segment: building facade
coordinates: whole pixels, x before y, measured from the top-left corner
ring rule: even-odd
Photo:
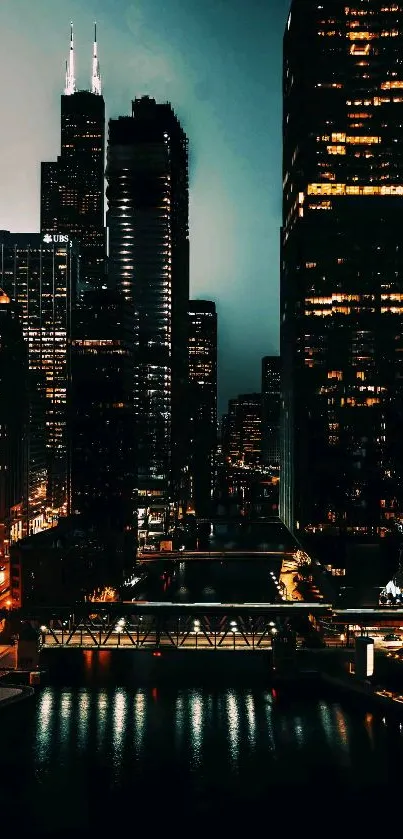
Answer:
[[[28,446],[28,369],[27,348],[23,338],[19,311],[8,295],[0,288],[0,591],[8,575],[9,547],[13,538],[21,538],[24,533],[24,516]]]
[[[44,162],[41,166],[41,233],[51,235],[61,235],[78,242],[80,247],[80,290],[101,288],[105,278],[106,241],[104,211],[105,127],[105,105],[101,90],[96,37],[94,43],[93,69],[91,90],[80,91],[76,89],[73,34],[71,37],[70,55],[67,68],[65,93],[61,96],[61,153],[55,162]]]
[[[282,422],[281,516],[290,529],[301,534],[325,532],[350,536],[382,536],[403,513],[402,473],[403,293],[403,252],[401,241],[403,210],[403,78],[401,59],[403,44],[403,5],[379,0],[365,0],[352,6],[330,0],[293,0],[284,40],[283,187],[282,269],[281,282]]]
[[[41,234],[12,234],[1,230],[0,235],[0,285],[20,310],[22,330],[28,353],[31,422],[30,431],[30,456],[35,464],[32,474],[33,485],[30,494],[40,499],[43,493],[43,472],[41,477],[42,441],[41,432],[43,412],[45,416],[46,474],[46,509],[42,525],[47,526],[70,511],[70,449],[68,408],[70,395],[70,351],[72,302],[74,298],[78,271],[78,253],[73,241],[59,243],[59,235],[49,237]],[[38,514],[42,520],[43,512],[39,513],[42,503],[38,504]]]
[[[262,465],[278,466],[280,459],[280,356],[265,356],[262,361]]]
[[[260,466],[262,459],[262,398],[260,393],[240,394],[236,399],[229,400],[228,407],[228,412],[223,419],[222,447],[224,456],[230,464],[246,466]]]
[[[73,323],[72,354],[72,431],[74,443],[72,455],[72,511],[81,513],[89,523],[114,531],[132,533],[135,529],[136,488],[134,450],[135,440],[133,402],[133,360],[134,320],[132,309],[113,292],[105,290],[98,292],[87,292],[76,308]]]
[[[217,318],[215,302],[197,300],[189,302],[189,431],[190,475],[191,487],[190,496],[197,515],[208,515],[210,511],[214,476],[214,466],[217,443]]]
[[[186,415],[188,372],[188,342],[187,337],[189,290],[188,191],[188,141],[170,104],[157,104],[155,100],[145,97],[132,102],[132,115],[110,121],[107,161],[107,180],[109,251],[109,287],[120,294],[134,309],[135,326],[134,397],[136,424],[138,488],[140,503],[145,505],[180,501],[185,480],[188,428]]]

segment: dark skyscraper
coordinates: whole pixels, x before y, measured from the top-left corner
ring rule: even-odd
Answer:
[[[1,230],[0,235],[0,285],[11,299],[19,305],[23,335],[28,349],[29,380],[31,420],[30,427],[30,450],[35,462],[35,479],[31,488],[30,497],[35,511],[35,498],[39,506],[28,529],[32,532],[57,521],[59,515],[66,515],[70,505],[70,444],[68,422],[68,407],[70,396],[70,363],[71,311],[77,279],[78,254],[72,241],[59,243],[58,236],[49,237],[38,234],[12,234]],[[41,430],[44,409],[46,426],[46,474],[41,476]],[[46,516],[39,501],[46,494]],[[38,431],[33,434],[35,425]],[[44,487],[46,477],[46,493]]]
[[[214,462],[217,443],[217,319],[215,303],[209,301],[197,300],[189,302],[189,385],[190,457],[191,495],[197,515],[208,515],[210,511],[214,472]]]
[[[111,288],[121,294],[134,308],[136,333],[134,395],[136,418],[137,459],[139,500],[144,506],[180,500],[187,451],[188,429],[186,410],[188,375],[188,344],[187,337],[189,290],[188,205],[188,141],[170,104],[157,104],[155,100],[145,97],[132,103],[132,115],[110,121],[107,159],[109,255],[109,283]]]
[[[265,465],[278,465],[280,456],[280,356],[267,356],[262,359],[262,463]]]
[[[135,495],[133,389],[133,350],[134,320],[131,308],[114,293],[105,290],[97,292],[88,292],[83,303],[78,306],[74,318],[72,356],[73,410],[72,425],[74,445],[72,456],[72,509],[83,514],[89,523],[120,532],[133,530],[135,519]]]
[[[403,48],[403,6],[374,0],[348,5],[330,0],[294,0],[284,38],[283,206],[281,301],[283,382],[282,386],[283,432],[281,478],[281,515],[292,530],[307,534],[318,532],[377,537],[385,534],[392,521],[403,513],[402,495],[403,265],[402,231],[403,213],[403,76],[401,60]]]
[[[23,339],[19,310],[7,294],[0,288],[0,567],[9,560],[9,545],[13,538],[21,538],[24,534],[24,507],[26,483],[28,415],[28,370],[27,347]],[[0,583],[5,582],[1,567],[0,572]],[[8,568],[6,564],[6,571],[8,576]]]
[[[65,92],[61,97],[61,152],[56,162],[41,163],[41,233],[63,235],[78,242],[80,247],[80,288],[83,292],[88,288],[99,288],[104,281],[105,269],[104,173],[105,141],[105,105],[101,90],[101,82],[97,54],[97,44],[95,35],[91,91],[77,91],[75,80],[73,34],[71,34],[70,56],[67,68]]]

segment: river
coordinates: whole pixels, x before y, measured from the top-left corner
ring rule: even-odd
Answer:
[[[135,598],[141,600],[180,602],[213,602],[232,603],[255,602],[274,602],[278,594],[272,575],[278,580],[281,569],[281,560],[246,558],[219,560],[191,560],[177,563],[174,567],[170,564],[165,565],[170,569],[161,574],[164,565],[160,564],[153,569],[148,567],[148,579],[136,587]]]
[[[227,686],[182,686],[166,682],[140,686],[131,676],[130,653],[91,653],[91,666],[87,653],[76,651],[74,669],[60,657],[50,673],[50,683],[39,690],[35,697],[0,713],[1,772],[0,797],[2,827],[10,816],[17,836],[29,829],[31,835],[59,835],[61,828],[72,837],[89,830],[105,829],[113,823],[119,833],[129,822],[132,836],[140,826],[150,831],[163,820],[183,827],[186,819],[229,820],[249,814],[253,822],[279,811],[281,791],[286,792],[292,806],[297,790],[307,796],[318,790],[334,797],[336,790],[349,789],[353,797],[365,787],[385,788],[400,779],[403,762],[403,734],[400,724],[383,721],[381,717],[349,708],[328,696],[280,694],[266,683],[245,687],[230,679]]]

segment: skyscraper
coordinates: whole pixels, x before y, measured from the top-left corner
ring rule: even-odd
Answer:
[[[84,515],[89,523],[117,532],[134,531],[135,513],[135,472],[134,449],[135,440],[133,406],[133,356],[134,318],[131,308],[113,292],[102,290],[87,293],[75,312],[72,343],[72,403],[73,407],[72,428],[74,445],[72,455],[72,509]]]
[[[262,450],[262,398],[260,393],[240,394],[236,399],[229,400],[228,407],[228,413],[225,417],[223,425],[223,454],[233,465],[252,466],[257,466],[261,464]]]
[[[35,462],[35,480],[31,487],[32,501],[43,496],[43,482],[40,478],[41,468],[41,410],[44,405],[46,428],[46,521],[41,524],[55,522],[59,516],[68,513],[70,505],[70,453],[68,419],[68,407],[70,395],[70,363],[71,309],[76,287],[78,268],[78,253],[73,241],[59,242],[60,237],[37,234],[13,234],[0,230],[0,285],[8,296],[19,305],[23,335],[28,349],[30,404],[31,418],[30,429],[30,450]],[[33,518],[44,517],[39,504],[38,515]],[[31,530],[40,528],[38,521]],[[37,425],[37,434],[32,433]]]
[[[102,93],[97,48],[96,28],[95,33],[92,67],[91,91],[80,91],[76,88],[74,43],[72,28],[69,59],[66,69],[66,81],[64,93],[61,97],[61,152],[56,162],[44,162],[41,167],[41,230],[43,234],[60,235],[76,240],[80,246],[80,291],[100,287],[104,281],[105,269],[104,172],[105,142],[105,105]]]
[[[293,0],[284,38],[283,205],[281,301],[282,407],[283,431],[281,477],[281,515],[291,530],[307,534],[318,532],[375,537],[384,535],[392,520],[403,515],[402,491],[403,255],[401,232],[403,217],[403,76],[401,62],[403,43],[403,6],[381,0],[365,0],[352,6],[330,0]]]
[[[280,356],[265,356],[262,360],[262,463],[265,465],[278,465],[280,454]]]
[[[107,158],[109,255],[109,285],[133,306],[135,314],[134,399],[136,423],[138,485],[140,502],[146,506],[151,503],[163,504],[181,499],[187,448],[186,393],[188,377],[188,346],[187,337],[189,290],[188,195],[188,140],[170,104],[157,104],[154,99],[143,97],[132,102],[132,116],[110,120]]]
[[[215,303],[210,301],[196,300],[189,303],[189,403],[190,439],[189,443],[191,486],[191,495],[197,515],[208,515],[210,511],[214,472],[214,462],[217,443],[217,319]]]
[[[18,309],[5,292],[0,288],[0,590],[5,581],[3,567],[9,558],[9,545],[13,536],[23,537],[24,504],[26,481],[28,415],[28,372],[27,349],[23,336]],[[6,564],[6,571],[8,576],[8,568]]]

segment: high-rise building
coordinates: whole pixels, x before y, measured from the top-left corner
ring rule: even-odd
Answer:
[[[236,399],[229,400],[228,411],[223,424],[223,455],[232,465],[257,466],[261,464],[262,450],[262,397],[260,393],[240,394]]]
[[[262,465],[278,466],[280,457],[280,356],[265,356],[262,361]]]
[[[104,211],[105,106],[102,90],[97,51],[96,30],[94,44],[91,90],[80,91],[76,89],[73,34],[72,30],[69,60],[67,65],[65,90],[61,98],[61,153],[55,162],[41,163],[41,230],[43,234],[63,236],[78,241],[80,248],[80,290],[98,288],[104,283],[106,245]]]
[[[30,404],[31,417],[30,428],[30,452],[35,464],[32,491],[32,502],[43,495],[41,472],[42,444],[41,440],[42,412],[44,407],[46,429],[46,521],[48,525],[70,510],[70,452],[68,418],[68,409],[70,394],[70,363],[71,309],[76,287],[78,268],[78,254],[74,243],[70,241],[60,243],[58,235],[50,236],[39,234],[14,234],[0,230],[0,285],[20,310],[23,335],[28,349]]]
[[[197,300],[189,302],[189,419],[190,439],[189,443],[191,488],[191,496],[197,515],[208,515],[210,511],[214,474],[214,463],[217,444],[217,318],[215,302]]]
[[[26,482],[28,414],[28,371],[27,348],[23,338],[19,311],[8,295],[0,288],[0,591],[8,574],[9,547],[12,538],[21,538],[24,533],[24,506]]]
[[[135,440],[133,406],[133,355],[134,319],[131,307],[112,292],[103,290],[99,292],[87,292],[77,306],[73,323],[72,356],[72,429],[74,444],[72,455],[72,510],[83,514],[89,523],[119,532],[134,532],[136,490],[134,451]]]
[[[284,37],[283,206],[281,300],[282,407],[283,431],[281,475],[281,515],[291,530],[307,534],[316,532],[376,537],[384,535],[393,520],[403,515],[402,478],[403,285],[403,250],[401,240],[403,213],[403,76],[401,60],[403,45],[403,5],[379,0],[363,0],[352,5],[328,0],[294,0]]]
[[[152,503],[161,504],[180,501],[185,477],[188,433],[186,415],[188,373],[188,341],[187,337],[189,289],[188,194],[188,140],[170,104],[157,104],[154,99],[143,97],[132,102],[132,115],[110,120],[107,160],[107,181],[109,249],[109,283],[111,288],[120,293],[134,307],[136,331],[134,395],[136,429],[139,502],[146,506]]]

